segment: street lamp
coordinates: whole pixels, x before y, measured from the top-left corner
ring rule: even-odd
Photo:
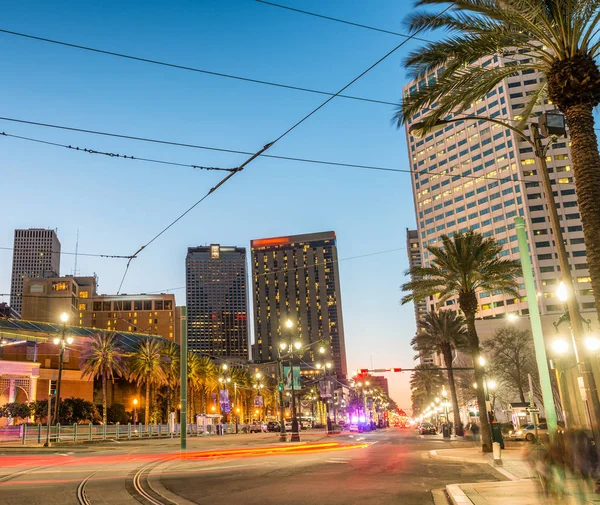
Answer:
[[[61,387],[65,348],[67,344],[69,345],[73,343],[73,338],[70,336],[65,338],[66,330],[66,324],[69,318],[68,313],[64,312],[60,315],[60,319],[63,324],[62,325],[61,338],[56,337],[53,341],[55,345],[60,345],[59,360],[59,366],[57,382],[56,396],[54,416],[54,421],[58,423]]]

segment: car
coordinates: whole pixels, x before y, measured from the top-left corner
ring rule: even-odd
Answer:
[[[269,432],[279,432],[280,430],[280,423],[277,421],[269,421],[266,426],[266,431]]]
[[[419,428],[419,433],[420,435],[433,434],[433,435],[437,434],[437,431],[435,426],[429,423],[422,423]]]
[[[514,430],[510,430],[508,433],[508,438],[514,440],[525,440],[532,443],[535,439],[535,428],[533,424],[529,424]],[[547,423],[541,423],[537,425],[538,436],[542,434],[547,434],[548,432]]]
[[[257,422],[256,423],[252,423],[248,425],[248,431],[251,433],[257,433],[266,432],[267,430],[267,425],[263,423]]]

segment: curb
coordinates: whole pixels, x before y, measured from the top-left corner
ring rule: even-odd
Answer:
[[[450,499],[451,503],[454,505],[469,505],[473,504],[473,503],[462,490],[459,484],[452,484],[446,486],[446,490]]]

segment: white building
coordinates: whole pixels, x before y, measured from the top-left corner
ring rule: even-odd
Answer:
[[[495,238],[504,248],[500,256],[519,260],[514,218],[521,215],[525,218],[541,314],[558,314],[565,310],[555,293],[560,277],[556,249],[550,228],[549,217],[541,187],[541,180],[532,147],[509,129],[489,122],[468,120],[449,124],[443,128],[422,138],[409,134],[410,127],[423,119],[424,111],[414,115],[407,123],[407,135],[418,236],[421,244],[422,262],[426,267],[431,259],[424,246],[440,244],[440,236],[470,229]],[[547,152],[547,162],[578,296],[583,311],[594,312],[594,301],[591,291],[581,220],[579,215],[568,150],[569,139],[561,138]],[[489,117],[514,124],[536,86],[544,76],[531,70],[525,70],[503,80],[497,87],[481,98],[462,114]],[[498,292],[479,293],[479,318],[498,317],[508,313],[528,314],[527,302]],[[513,64],[517,60],[527,63],[527,54],[493,56],[481,62],[483,66],[495,67]],[[438,77],[434,74],[418,82],[412,81],[404,87],[403,94],[409,95]],[[547,102],[534,108],[534,116],[555,108]],[[521,294],[525,296],[524,286],[521,282]],[[447,305],[455,304],[456,300],[448,300]],[[435,301],[428,300],[429,309]]]

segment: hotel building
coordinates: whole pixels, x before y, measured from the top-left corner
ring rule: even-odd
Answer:
[[[334,368],[333,373],[343,380],[347,373],[346,357],[342,313],[336,238],[335,232],[318,233],[253,240],[251,244],[254,303],[255,342],[252,351],[252,357],[257,363],[276,360],[280,341],[298,338],[305,345],[323,340],[329,343]],[[292,319],[293,329],[285,328],[286,319]],[[311,353],[306,359],[315,360],[318,356]]]
[[[560,278],[556,247],[550,227],[549,215],[542,191],[540,175],[532,147],[509,129],[491,122],[466,120],[448,124],[444,127],[421,138],[409,133],[410,127],[421,120],[426,111],[421,111],[407,121],[407,135],[418,236],[422,265],[428,266],[431,258],[425,246],[439,245],[441,234],[451,235],[458,231],[476,230],[486,236],[493,236],[503,247],[500,257],[520,259],[513,219],[518,215],[525,219],[541,315],[563,313],[564,307],[554,294]],[[569,137],[558,139],[547,152],[547,163],[579,300],[583,311],[594,311],[581,219],[579,214],[568,147]],[[544,76],[532,70],[523,70],[505,79],[465,111],[464,115],[483,116],[513,123],[519,119],[527,101]],[[480,292],[478,318],[497,318],[507,313],[528,314],[527,303],[499,292]],[[526,64],[529,59],[526,53],[490,57],[482,62],[482,66],[491,68],[512,65],[517,61]],[[418,81],[414,80],[403,88],[405,96],[436,80],[439,71]],[[534,108],[533,117],[555,108],[546,100]],[[448,300],[445,305],[453,306],[457,300]],[[431,299],[426,302],[429,308],[436,303]],[[524,287],[520,279],[521,295],[525,296]],[[414,251],[409,246],[409,257]]]

